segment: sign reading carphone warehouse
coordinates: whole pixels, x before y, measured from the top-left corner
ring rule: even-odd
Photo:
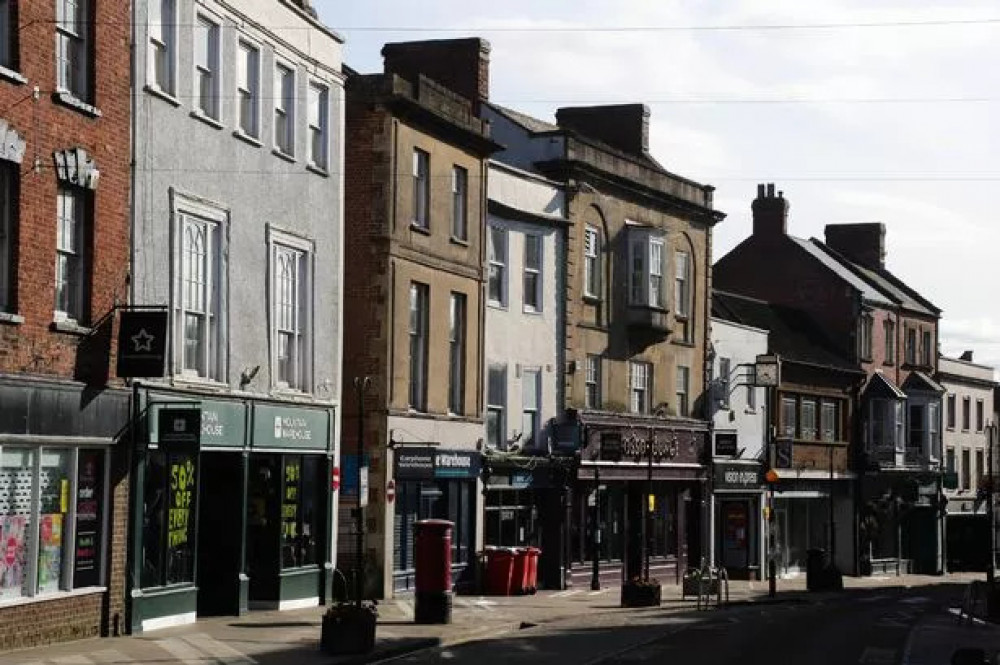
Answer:
[[[481,454],[475,451],[439,450],[428,447],[400,447],[395,452],[395,478],[406,480],[423,480],[452,478],[457,479],[471,479],[479,476],[481,468]]]

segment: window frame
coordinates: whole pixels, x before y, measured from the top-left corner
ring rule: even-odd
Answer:
[[[957,418],[957,395],[954,393],[949,393],[946,397],[946,430],[956,430]]]
[[[19,181],[16,163],[0,160],[0,313],[15,313],[15,288],[18,282],[16,260],[18,208],[17,199]]]
[[[819,427],[820,407],[817,399],[809,397],[801,397],[799,400],[799,439],[807,441],[814,441],[819,440],[821,432]]]
[[[839,416],[840,412],[840,402],[837,400],[825,399],[821,399],[819,407],[819,436],[820,440],[828,443],[839,441],[840,420]]]
[[[234,88],[236,92],[235,117],[235,125],[238,132],[247,137],[259,140],[261,133],[261,84],[263,67],[262,50],[260,44],[240,32],[237,38],[236,51],[236,74],[234,78]],[[244,126],[243,110],[244,100],[249,104],[250,128]],[[244,66],[244,58],[246,58],[246,67],[247,81],[241,81],[241,70]]]
[[[730,390],[730,376],[732,369],[731,362],[731,358],[727,357],[719,357],[719,390],[721,394],[719,400],[719,408],[730,410],[731,406],[729,392]]]
[[[676,368],[675,385],[675,395],[677,399],[677,415],[685,417],[690,416],[690,368],[679,364]]]
[[[413,411],[428,412],[428,366],[429,342],[430,286],[426,283],[411,280],[409,288],[409,322],[408,327],[409,351],[408,408]]]
[[[971,397],[967,395],[963,395],[962,400],[962,424],[961,431],[966,432],[971,430],[971,421],[972,417],[971,412]]]
[[[675,288],[674,292],[675,302],[675,316],[684,319],[691,317],[692,294],[691,283],[691,254],[683,249],[676,249],[674,253],[675,271]],[[690,338],[686,335],[685,340]]]
[[[487,288],[488,304],[493,307],[506,309],[508,305],[508,286],[507,281],[509,262],[509,254],[510,236],[509,229],[499,224],[490,224],[487,228],[488,232],[487,241],[487,251],[488,269]],[[498,237],[503,237],[502,256],[497,251],[496,241]],[[494,279],[496,279],[498,298],[494,298],[493,289]]]
[[[295,154],[297,111],[296,107],[297,85],[297,71],[295,66],[281,57],[275,55],[272,69],[273,125],[272,137],[274,144],[274,150],[283,155],[294,158]],[[290,90],[286,91],[285,86],[286,72]],[[285,129],[283,137],[279,132],[283,123]]]
[[[544,257],[544,246],[542,234],[524,233],[522,236],[524,245],[522,304],[524,313],[543,313],[544,283],[543,273]],[[537,249],[537,265],[529,266],[529,243],[536,243]],[[534,281],[533,288],[529,288],[530,282]],[[531,293],[531,302],[529,302],[529,293]]]
[[[222,116],[222,25],[220,19],[196,5],[192,30],[192,104],[195,114],[218,122]],[[199,39],[198,35],[200,30],[205,30],[207,63],[199,63]],[[208,91],[204,89],[207,80]]]
[[[601,255],[602,247],[600,230],[596,225],[586,224],[584,234],[584,296],[588,298],[601,299]]]
[[[784,395],[780,398],[781,412],[780,430],[784,438],[797,439],[799,430],[798,403],[797,397]]]
[[[314,370],[315,266],[315,243],[311,240],[267,224],[267,230],[270,301],[269,314],[269,330],[271,354],[271,386],[276,389],[304,393],[313,393]],[[278,282],[278,255],[283,252],[294,254],[297,268],[295,292],[294,313],[296,329],[291,331],[301,349],[293,370],[296,380],[293,384],[281,376],[280,339],[282,332],[277,309],[280,305]]]
[[[94,91],[93,70],[94,59],[92,30],[94,5],[92,0],[56,0],[56,11],[55,34],[56,40],[55,59],[56,71],[56,93],[64,93],[75,99],[89,104],[93,102]],[[66,27],[65,8],[71,1],[77,8],[77,23],[73,30]],[[66,80],[66,67],[73,70],[70,75],[73,80]],[[64,43],[67,47],[65,54],[63,47]]]
[[[521,369],[522,416],[521,431],[521,448],[533,447],[541,430],[542,390],[541,381],[542,374],[540,367],[526,367]],[[533,384],[535,398],[533,404],[529,399],[529,394],[526,387]],[[525,425],[529,416],[531,421],[531,430],[530,435],[526,430]]]
[[[884,342],[885,364],[895,364],[895,322],[889,318],[883,321],[884,335],[885,337]]]
[[[858,331],[858,353],[861,360],[869,363],[873,357],[873,344],[874,316],[869,312],[865,312],[860,317]]]
[[[18,42],[18,30],[14,20],[14,0],[0,0],[0,69],[12,72],[18,72],[20,64]]]
[[[455,415],[463,415],[465,410],[465,397],[466,379],[465,375],[468,313],[468,299],[467,294],[453,291],[450,295],[449,357],[449,413]]]
[[[587,354],[585,361],[585,408],[592,409],[598,409],[602,408],[602,356],[598,354]]]
[[[309,138],[308,149],[308,165],[325,172],[329,168],[330,142],[329,122],[330,108],[330,90],[328,85],[323,82],[313,79],[308,82],[307,91],[307,106],[306,113]],[[313,110],[314,94],[317,107],[317,117],[313,119]],[[319,141],[320,155],[316,155],[317,136]]]
[[[426,231],[430,231],[430,208],[431,190],[430,183],[431,157],[429,152],[418,147],[413,147],[412,164],[413,192],[411,225]]]
[[[59,184],[57,188],[56,237],[56,253],[54,321],[58,323],[65,322],[79,325],[89,321],[90,300],[89,275],[93,258],[93,240],[92,236],[93,216],[93,196],[90,191],[80,187]],[[60,301],[60,284],[67,281],[61,277],[61,260],[63,256],[76,256],[76,262],[73,277],[76,283],[72,287],[73,307],[62,307]],[[74,201],[74,206],[77,246],[73,248],[66,248],[62,246],[64,198],[71,197]]]
[[[146,85],[154,90],[173,96],[176,92],[177,50],[177,0],[153,0],[159,8],[159,23],[155,23],[152,9],[154,3],[147,4],[147,48]],[[158,63],[156,53],[158,49],[162,49],[164,55],[163,60],[165,70],[164,74],[166,86],[159,79]],[[155,33],[153,25],[159,25],[159,34]],[[164,13],[169,14],[164,21]]]
[[[507,376],[508,368],[506,363],[490,363],[487,367],[486,417],[484,425],[486,429],[486,439],[487,445],[491,445],[500,450],[506,449],[506,418],[508,385],[507,384]],[[498,441],[490,442],[490,421],[495,415],[497,432],[499,436]],[[496,372],[497,385],[500,389],[500,395],[494,395],[492,388],[494,384],[492,375]]]
[[[905,362],[910,365],[916,365],[917,352],[916,347],[917,344],[916,329],[911,327],[906,327],[906,334]]]
[[[921,336],[921,364],[925,367],[932,367],[932,346],[933,336],[931,330],[923,330]]]
[[[452,214],[451,235],[454,240],[468,241],[468,169],[458,165],[452,165],[451,191],[452,195]]]
[[[971,462],[971,452],[969,448],[965,447],[960,449],[961,455],[960,483],[958,488],[961,490],[967,491],[971,489],[971,479],[972,475]]]
[[[629,265],[629,282],[628,301],[630,306],[643,307],[665,310],[667,306],[664,285],[664,275],[666,271],[666,254],[667,246],[665,236],[661,231],[647,227],[630,227],[628,231]],[[658,258],[658,271],[654,273],[652,265],[654,258]],[[658,294],[653,293],[654,278],[658,278]],[[654,294],[658,296],[654,303]]]
[[[976,432],[981,434],[984,430],[985,422],[985,404],[983,398],[976,398],[975,420]]]
[[[629,394],[629,412],[637,414],[650,414],[652,410],[653,366],[651,362],[635,360],[630,360],[628,368]]]

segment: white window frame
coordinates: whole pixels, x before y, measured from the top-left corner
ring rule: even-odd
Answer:
[[[506,308],[508,303],[508,290],[507,279],[508,275],[510,235],[509,231],[506,227],[490,224],[488,228],[487,242],[488,264],[488,302],[492,307]],[[494,297],[492,286],[495,274],[499,293]],[[503,238],[503,245],[500,252],[496,246],[495,238]]]
[[[14,290],[14,285],[17,281],[16,270],[14,263],[14,226],[18,211],[15,204],[16,200],[15,190],[16,186],[16,164],[0,160],[0,312],[9,313],[13,312]]]
[[[629,244],[629,303],[634,306],[648,307],[666,309],[666,297],[663,279],[665,273],[666,243],[662,234],[650,228],[632,227],[628,230]],[[653,266],[654,261],[657,265]]]
[[[677,401],[677,415],[684,417],[688,416],[690,412],[690,367],[679,365],[676,367],[675,386],[675,393]]]
[[[260,112],[261,50],[260,45],[240,34],[237,43],[237,48],[235,86],[237,101],[235,105],[235,123],[238,132],[246,136],[256,139],[260,137]],[[243,111],[244,103],[248,105],[249,122],[245,124]],[[246,70],[246,81],[242,75],[244,66]]]
[[[820,402],[820,437],[823,442],[833,442],[837,440],[839,427],[839,402],[832,400],[825,399]]]
[[[54,318],[56,322],[80,323],[84,321],[88,307],[86,300],[88,290],[85,282],[91,260],[92,243],[88,242],[90,234],[91,218],[91,194],[82,188],[60,185],[57,193],[55,295]],[[62,307],[60,301],[60,284],[65,282],[70,285],[70,306]],[[72,199],[74,203],[75,219],[64,218],[63,212],[66,199]],[[75,226],[72,247],[63,237],[65,223]],[[75,260],[75,265],[70,269],[72,274],[66,275],[68,265]]]
[[[728,409],[731,407],[730,400],[730,387],[731,359],[727,357],[719,357],[719,392],[720,390],[719,403],[721,409]]]
[[[522,298],[524,311],[530,313],[539,313],[543,312],[544,283],[543,276],[544,254],[544,238],[541,234],[523,233],[524,247],[523,280]],[[537,265],[533,266],[529,265],[529,243],[537,243]],[[534,285],[532,290],[529,284],[533,278]]]
[[[276,56],[273,68],[273,119],[274,129],[273,134],[274,148],[278,153],[291,157],[295,156],[295,141],[297,78],[297,74],[295,66]],[[289,90],[284,89],[286,79],[289,83]],[[284,125],[284,132],[280,131]]]
[[[412,225],[425,230],[429,230],[430,220],[430,164],[431,160],[429,152],[415,146],[412,157],[413,196]]]
[[[468,240],[468,170],[458,165],[452,165],[452,221],[451,234],[454,239],[464,241]]]
[[[171,195],[173,241],[172,245],[171,310],[171,362],[172,374],[181,379],[199,382],[226,383],[228,375],[228,253],[230,212],[223,206],[200,197],[185,194],[172,190]],[[186,311],[184,288],[184,251],[185,223],[189,218],[210,225],[215,241],[210,247],[211,251],[208,255],[207,278],[213,280],[210,293],[216,319],[215,330],[207,327],[205,335],[204,363],[206,370],[205,377],[184,368],[185,355],[184,315]]]
[[[541,428],[540,414],[541,410],[541,368],[533,367],[531,368],[522,368],[521,375],[522,401],[522,415],[521,444],[522,448],[533,447]],[[535,400],[531,401],[528,386],[533,386]]]
[[[675,282],[674,296],[675,302],[675,315],[681,318],[691,317],[691,300],[692,296],[691,281],[691,254],[684,250],[679,249],[674,252]]]
[[[409,362],[408,405],[412,411],[426,412],[428,408],[428,390],[430,294],[430,285],[422,282],[411,281],[409,285],[409,300],[408,348]],[[419,302],[421,294],[424,302]]]
[[[781,399],[781,422],[780,429],[783,437],[794,439],[798,437],[798,401],[796,397],[790,396],[783,396]]]
[[[468,296],[464,293],[452,291],[450,295],[449,308],[449,396],[448,403],[449,413],[456,415],[462,415],[465,410],[467,330],[468,322]]]
[[[314,283],[315,243],[311,240],[274,227],[269,224],[267,230],[269,264],[270,312],[271,383],[274,388],[306,393],[313,393],[314,322],[315,300]],[[295,286],[291,327],[282,324],[278,309],[281,305],[280,263],[282,255],[296,259],[297,281]],[[281,376],[280,337],[282,333],[292,335],[298,349],[297,357],[293,361],[293,381]]]
[[[330,96],[329,87],[324,83],[314,80],[309,82],[307,94],[307,117],[309,137],[308,164],[325,172],[329,165],[329,132]]]
[[[813,398],[802,398],[800,401],[800,438],[803,440],[814,441],[818,439],[818,429],[819,409],[817,400]]]
[[[199,9],[195,12],[192,33],[192,101],[196,114],[218,121],[221,117],[222,58],[221,54],[222,34],[221,22],[213,15]],[[199,62],[198,32],[205,30],[207,62]]]
[[[55,52],[56,76],[56,91],[66,93],[81,101],[88,102],[92,101],[93,91],[91,68],[93,57],[91,31],[93,4],[92,0],[56,0],[56,48]],[[71,5],[75,6],[77,11],[75,25],[70,25],[66,18],[66,8]]]
[[[600,409],[602,406],[602,393],[601,389],[602,381],[602,356],[594,354],[588,354],[585,359],[585,407],[589,409]]]
[[[177,17],[177,0],[151,0],[147,6],[147,29],[148,33],[147,48],[147,85],[153,89],[171,95],[176,93],[176,53]],[[160,62],[156,56],[162,51],[163,82],[157,67]]]
[[[584,238],[584,296],[591,298],[600,299],[601,286],[601,233],[598,227],[588,224],[585,229]]]
[[[488,445],[492,445],[501,450],[506,449],[506,422],[505,418],[507,405],[507,365],[502,363],[490,363],[487,368],[487,415],[485,424],[486,430],[486,440]],[[499,439],[494,442],[490,442],[489,421],[495,414]],[[489,376],[495,372],[497,376],[496,384],[502,393],[496,396],[490,388],[494,384]]]
[[[653,368],[652,363],[641,361],[629,361],[629,407],[631,413],[644,414],[650,414],[652,407],[652,378]]]

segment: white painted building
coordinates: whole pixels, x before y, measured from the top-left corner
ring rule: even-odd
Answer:
[[[711,528],[710,559],[713,565],[725,566],[731,577],[762,579],[765,556],[764,492],[761,461],[764,455],[766,430],[765,389],[751,386],[755,357],[768,353],[768,331],[714,317],[711,321],[711,340],[714,356],[712,363],[713,388],[710,392],[713,403],[713,492],[711,496]]]
[[[488,182],[487,253],[485,270],[487,277],[487,305],[485,317],[485,427],[487,486],[484,526],[486,545],[517,545],[538,544],[537,513],[530,472],[533,458],[548,453],[550,421],[562,412],[562,356],[564,291],[565,195],[559,184],[502,163],[490,162]]]
[[[944,399],[942,438],[946,476],[944,493],[948,499],[945,530],[946,534],[946,563],[948,571],[969,570],[984,570],[988,539],[985,501],[977,500],[983,477],[987,474],[989,461],[986,440],[986,428],[994,418],[994,368],[974,363],[972,351],[967,351],[959,359],[939,357],[937,379],[946,392]]]

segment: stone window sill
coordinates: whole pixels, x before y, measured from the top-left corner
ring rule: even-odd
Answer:
[[[0,66],[0,78],[16,84],[22,85],[27,83],[28,79],[18,72],[6,67]]]
[[[81,325],[75,321],[67,319],[53,321],[51,328],[53,331],[63,333],[81,336],[86,336],[92,333],[92,329]]]
[[[15,313],[9,312],[4,312],[0,311],[0,324],[19,325],[24,323],[24,317]]]
[[[55,101],[67,107],[75,110],[94,118],[101,117],[101,111],[94,106],[80,99],[68,90],[62,89],[57,89],[53,96]]]
[[[152,84],[148,84],[144,86],[144,91],[145,91],[167,102],[176,107],[181,105],[180,101],[170,93]]]
[[[258,139],[245,132],[243,129],[238,128],[233,131],[233,136],[249,144],[259,148],[263,147],[263,143]]]
[[[452,235],[450,238],[450,243],[458,245],[468,248],[470,243],[466,238],[462,238]]]
[[[410,230],[429,236],[431,233],[429,227],[421,225],[420,223],[414,220],[410,224]]]
[[[311,163],[306,165],[307,170],[323,177],[329,177],[329,172],[324,168]]]
[[[224,125],[216,119],[199,110],[192,110],[189,115],[194,118],[216,129],[220,130],[224,128]]]
[[[277,148],[272,149],[272,153],[276,156],[286,161],[291,163],[295,163],[296,161],[295,157]]]

